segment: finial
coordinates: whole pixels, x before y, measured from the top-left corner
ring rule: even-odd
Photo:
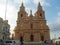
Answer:
[[[23,7],[23,3],[22,1],[22,5]]]
[[[39,8],[41,5],[39,1],[38,6]]]
[[[39,1],[38,6],[38,10],[42,10],[42,7]]]
[[[33,15],[32,14],[32,10],[30,10],[30,19],[32,19]]]
[[[23,3],[22,1],[22,5],[23,7]]]
[[[20,11],[25,11],[25,6],[24,8],[23,1],[21,4]]]
[[[32,14],[32,10],[30,10],[30,14]]]
[[[25,7],[24,6],[22,1],[21,7]]]

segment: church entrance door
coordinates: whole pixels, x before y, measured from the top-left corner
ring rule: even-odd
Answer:
[[[44,41],[44,36],[42,34],[41,39],[41,41]]]
[[[30,38],[31,42],[34,41],[34,35],[30,35]]]
[[[23,36],[20,37],[20,42],[23,42]]]

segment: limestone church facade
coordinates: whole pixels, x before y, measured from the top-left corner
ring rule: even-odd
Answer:
[[[41,5],[40,4],[39,2],[38,5],[36,13],[35,13],[33,17],[32,12],[32,10],[30,10],[30,14],[29,17],[26,11],[25,12],[25,8],[23,4],[23,2],[18,13],[17,24],[14,30],[14,39],[17,40],[23,41],[26,42],[37,42],[41,41],[50,40],[50,34],[49,30],[50,32],[48,25],[46,24],[45,13],[43,10]]]

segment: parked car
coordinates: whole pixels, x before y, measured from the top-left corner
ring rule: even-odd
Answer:
[[[7,40],[9,41],[5,41],[5,45],[20,45],[20,42],[17,40]]]

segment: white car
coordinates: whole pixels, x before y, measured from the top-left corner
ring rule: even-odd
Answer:
[[[20,45],[20,42],[16,40],[9,40],[5,42],[5,45]]]

